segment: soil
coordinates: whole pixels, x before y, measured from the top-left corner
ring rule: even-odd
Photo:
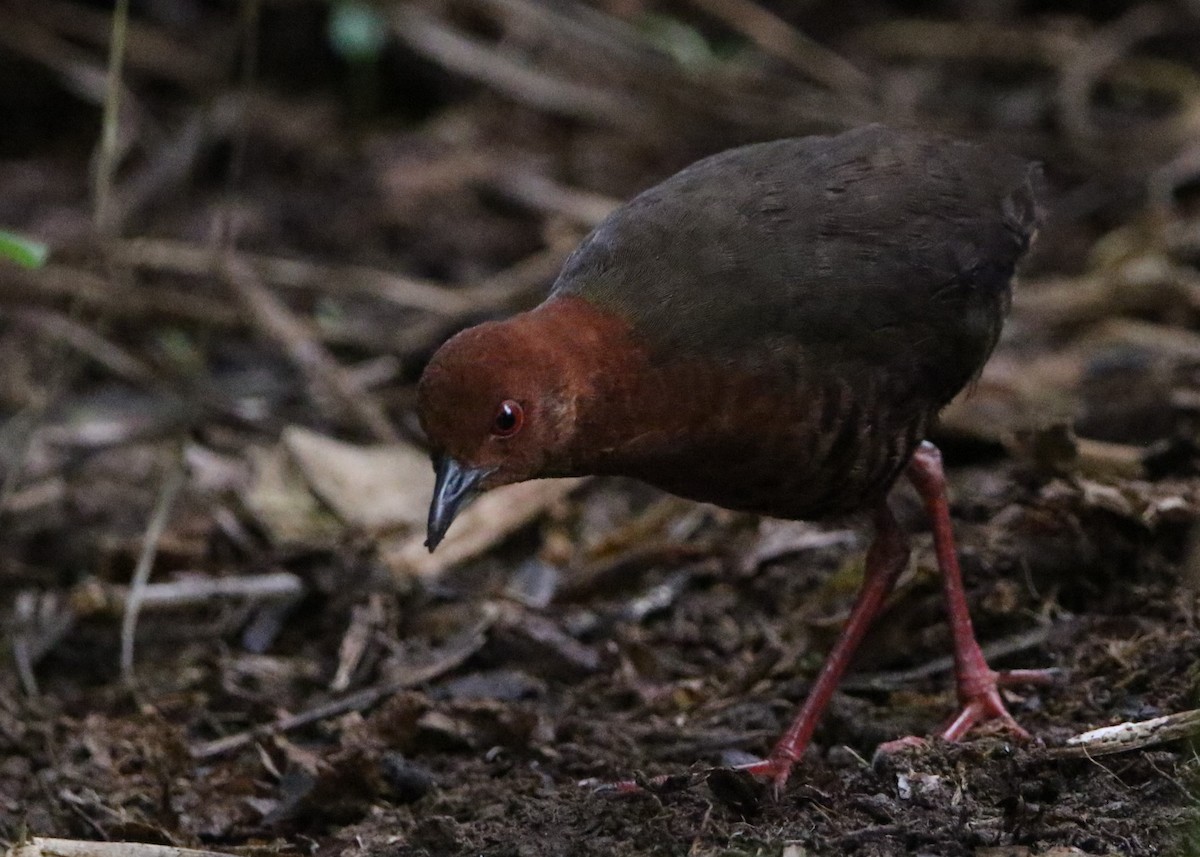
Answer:
[[[443,574],[401,574],[380,547],[390,536],[342,522],[282,533],[254,507],[252,485],[288,425],[355,442],[417,443],[412,387],[433,347],[456,329],[501,311],[493,302],[446,315],[401,306],[353,283],[365,267],[437,284],[501,289],[497,276],[526,277],[502,312],[534,302],[552,276],[512,273],[539,252],[578,240],[593,212],[708,152],[749,139],[838,127],[846,117],[742,116],[735,86],[782,87],[780,73],[689,84],[656,103],[631,68],[603,79],[562,45],[521,30],[508,53],[588,83],[604,80],[663,123],[655,134],[494,93],[399,39],[369,68],[331,55],[324,4],[265,4],[252,108],[214,120],[237,79],[238,13],[215,4],[182,1],[139,8],[126,78],[134,136],[116,174],[117,226],[95,232],[89,168],[100,106],[54,71],[102,69],[109,17],[102,5],[67,3],[0,11],[0,28],[27,16],[31,33],[52,33],[65,67],[16,38],[0,109],[16,123],[0,146],[0,225],[51,244],[51,263],[37,272],[0,268],[1,603],[9,668],[0,677],[0,841],[48,837],[164,843],[242,854],[407,855],[1144,855],[1200,853],[1199,758],[1186,736],[1109,755],[1067,756],[1062,745],[1088,729],[1193,710],[1200,700],[1200,567],[1194,530],[1200,511],[1197,205],[1190,172],[1169,188],[1168,210],[1151,193],[1187,146],[1134,153],[1116,144],[1130,124],[1148,134],[1167,108],[1104,97],[1088,157],[1073,155],[1068,132],[1046,121],[1056,84],[1017,62],[1006,74],[895,58],[871,41],[911,12],[885,3],[780,15],[913,90],[917,122],[1000,140],[1046,161],[1054,202],[994,364],[934,433],[949,462],[954,520],[977,631],[996,668],[1056,667],[1055,684],[1004,692],[1031,743],[983,729],[954,745],[932,738],[876,753],[882,743],[935,733],[955,705],[947,632],[927,525],[912,489],[897,487],[892,503],[914,542],[914,558],[787,786],[779,795],[733,766],[767,753],[804,695],[852,602],[870,534],[868,521],[773,522],[679,501],[629,481],[593,480]],[[212,597],[141,612],[132,680],[121,676],[121,611],[156,509],[164,515],[150,582],[229,582],[286,572],[300,596],[257,603]],[[236,232],[239,251],[311,265],[299,286],[261,275],[296,329],[267,325],[207,261],[180,261],[226,229]],[[734,37],[687,6],[608,1],[590,11],[671,35],[673,50],[707,38],[717,62]],[[1179,11],[1138,56],[1200,76],[1195,19]],[[298,346],[318,339],[402,437],[382,438]],[[496,35],[488,2],[420,5],[421,14],[484,39]],[[1106,33],[1132,14],[1067,8],[1053,11],[1085,33]],[[1053,14],[1011,7],[1011,27],[1052,32]],[[134,237],[162,242],[166,260],[130,262]],[[186,472],[178,499],[163,498],[182,452]],[[962,24],[965,4],[945,4],[944,20]],[[626,794],[603,787],[629,778],[644,786]],[[559,196],[527,177],[552,178]]]

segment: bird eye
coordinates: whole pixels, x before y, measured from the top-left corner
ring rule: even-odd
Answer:
[[[524,415],[520,404],[512,400],[505,400],[499,407],[493,420],[492,429],[492,434],[498,437],[510,437],[519,431],[523,423]]]

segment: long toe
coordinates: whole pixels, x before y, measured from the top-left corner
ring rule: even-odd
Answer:
[[[959,691],[960,711],[941,731],[941,737],[950,741],[958,741],[975,726],[992,723],[1013,738],[1024,741],[1030,739],[1029,733],[1019,725],[1007,709],[999,691],[1000,687],[1029,686],[1046,686],[1058,682],[1062,676],[1062,671],[1055,669],[1024,669],[1007,671],[979,671],[971,673],[965,687],[960,683]]]
[[[1063,670],[1055,668],[1045,668],[1043,669],[1023,669],[1000,671],[996,672],[996,682],[999,687],[1033,686],[1048,686],[1060,683],[1066,674]]]
[[[796,759],[788,755],[776,752],[767,759],[736,766],[738,770],[743,771],[761,779],[768,780],[772,783],[774,796],[778,797],[783,793]]]

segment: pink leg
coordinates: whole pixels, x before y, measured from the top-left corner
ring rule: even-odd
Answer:
[[[744,768],[757,775],[773,777],[777,791],[785,784],[793,765],[802,755],[810,741],[818,721],[850,663],[855,651],[881,609],[885,600],[907,563],[910,551],[907,540],[885,501],[876,513],[876,536],[867,554],[863,582],[849,617],[807,697],[787,730],[779,740],[767,760],[749,765]]]
[[[932,523],[935,550],[941,575],[953,641],[957,689],[961,710],[942,730],[941,737],[949,741],[958,741],[976,724],[994,720],[1015,737],[1028,740],[1029,735],[1008,712],[998,690],[1000,686],[1019,684],[1048,684],[1054,680],[1054,670],[1023,670],[1008,672],[994,672],[987,664],[974,633],[954,544],[940,452],[933,444],[924,441],[914,455],[906,472],[922,499]]]
[[[876,536],[866,556],[864,579],[850,615],[805,701],[767,759],[739,767],[754,775],[773,779],[777,792],[783,788],[794,764],[807,748],[819,719],[852,659],[854,653],[875,618],[907,562],[909,555],[908,541],[885,501],[876,513]],[[632,781],[624,781],[601,786],[606,791],[632,792],[641,790],[641,785]],[[659,786],[669,781],[671,777],[660,777],[650,781],[652,785]]]

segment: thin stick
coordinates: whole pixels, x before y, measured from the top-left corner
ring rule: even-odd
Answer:
[[[379,441],[391,443],[400,441],[400,435],[375,398],[355,384],[349,374],[327,350],[310,327],[264,286],[246,263],[237,257],[229,255],[224,258],[223,273],[226,281],[263,332],[273,340],[281,344],[318,394],[317,403],[322,405],[322,393],[351,415]]]
[[[93,223],[98,233],[107,232],[110,221],[108,214],[112,183],[116,168],[121,92],[120,76],[124,58],[129,11],[129,0],[117,0],[112,19],[112,30],[101,133],[97,155],[94,195]],[[65,341],[56,349],[57,357],[52,365],[48,392],[32,410],[32,418],[21,427],[27,431],[13,446],[19,451],[6,473],[0,488],[0,511],[4,508],[17,486],[35,429],[50,406],[67,386],[68,379],[78,368],[78,361],[71,359]],[[73,298],[68,311],[68,323],[78,324],[82,309],[81,303]]]
[[[129,13],[129,0],[117,0],[113,13],[111,42],[108,62],[106,95],[103,114],[101,135],[97,161],[94,191],[95,196],[94,225],[98,232],[108,232],[110,228],[109,203],[116,167],[121,92],[120,79],[124,61]]]
[[[108,340],[91,328],[64,314],[36,309],[16,310],[13,316],[18,322],[36,330],[66,345],[75,351],[88,357],[120,378],[140,385],[154,387],[158,382],[158,377],[151,367],[118,345]]]
[[[763,51],[789,63],[813,81],[844,95],[862,97],[870,88],[871,79],[850,62],[797,29],[771,11],[750,0],[691,0],[694,5],[722,21],[752,41]]]
[[[893,690],[939,674],[951,672],[954,668],[953,656],[944,656],[907,670],[847,676],[841,686],[843,690],[874,691]],[[1049,625],[1044,625],[1008,637],[993,641],[981,647],[988,662],[1042,646],[1048,639],[1053,628]]]
[[[476,39],[467,36],[411,4],[394,7],[390,18],[393,31],[410,49],[456,73],[481,82],[528,106],[550,113],[636,131],[646,131],[649,118],[644,106],[614,91],[565,80],[536,69]]]
[[[472,308],[471,312],[505,307],[528,297],[536,291],[542,289],[557,276],[574,245],[567,246],[561,241],[534,253],[474,285],[461,289],[459,293]]]
[[[204,578],[190,577],[185,579],[144,585],[139,601],[139,608],[142,612],[178,609],[212,604],[216,600],[241,600],[254,603],[291,601],[303,596],[305,589],[303,581],[295,575],[287,572],[276,572],[257,575],[222,578]],[[123,586],[88,581],[75,588],[70,595],[70,606],[76,617],[124,613],[133,590]]]
[[[498,173],[486,179],[488,185],[509,199],[519,202],[541,212],[559,214],[588,229],[595,227],[620,205],[620,200],[562,185],[543,175],[527,171]]]
[[[298,714],[290,715],[245,731],[194,746],[189,750],[192,759],[205,759],[224,754],[269,736],[282,733],[349,712],[368,709],[387,697],[429,681],[459,666],[480,649],[486,640],[486,631],[495,621],[496,611],[488,611],[481,620],[453,637],[424,663],[413,666],[400,676],[341,698],[326,702]]]
[[[105,316],[142,321],[163,321],[224,328],[246,327],[245,315],[227,301],[223,302],[180,288],[157,286],[153,289],[113,289],[107,281],[88,271],[59,264],[51,264],[33,272],[11,267],[5,273],[4,285],[0,292],[0,307],[32,301],[56,304],[62,302],[94,311]]]
[[[441,315],[451,315],[472,309],[467,300],[453,290],[433,282],[397,275],[381,269],[353,265],[341,266],[315,263],[302,260],[239,252],[238,258],[265,281],[276,286],[366,294],[405,308],[418,309]],[[221,257],[210,247],[178,240],[140,238],[112,244],[109,257],[115,262],[133,267],[197,276],[212,276],[220,273]]]
[[[134,643],[137,620],[159,543],[178,495],[186,482],[186,470],[181,450],[176,456],[159,492],[154,511],[144,537],[142,550],[132,578],[122,622],[121,637],[121,672],[126,683],[132,684],[134,678],[133,671]]]

